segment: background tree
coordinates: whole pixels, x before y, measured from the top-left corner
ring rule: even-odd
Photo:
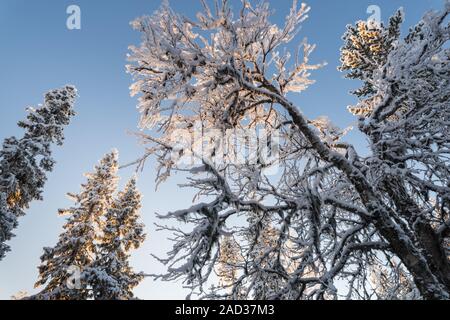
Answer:
[[[37,109],[29,108],[29,113],[26,120],[17,124],[26,131],[21,140],[14,137],[5,139],[0,154],[0,261],[11,248],[5,243],[14,236],[13,231],[18,225],[18,218],[24,215],[25,211],[33,200],[42,200],[42,193],[46,178],[46,173],[53,170],[55,161],[52,157],[51,150],[51,144],[62,145],[64,139],[63,130],[69,123],[71,118],[74,114],[73,107],[77,93],[72,85],[46,93],[43,105],[39,105]]]
[[[249,287],[253,289],[250,297],[257,300],[266,300],[270,299],[280,291],[285,285],[285,278],[279,275],[279,269],[282,273],[287,269],[283,265],[283,258],[281,255],[283,251],[277,249],[279,236],[279,232],[271,226],[271,221],[254,215],[253,227],[249,235],[251,237],[257,237],[257,239],[251,239],[250,242],[255,244],[255,248],[250,249],[251,256],[246,260],[253,262],[252,267],[254,275],[250,278],[252,283]],[[260,230],[253,230],[256,228]]]
[[[343,37],[344,45],[341,51],[341,58],[342,64],[339,70],[349,72],[345,76],[350,79],[357,79],[363,81],[363,87],[353,92],[356,96],[361,97],[367,96],[375,93],[376,89],[371,80],[377,71],[385,65],[388,59],[388,55],[395,49],[396,44],[400,37],[400,28],[404,19],[402,10],[398,10],[395,15],[391,17],[387,26],[382,23],[380,24],[374,21],[358,21],[355,26],[351,25],[347,26],[347,30]],[[350,111],[355,114],[364,115],[371,111],[350,108]]]
[[[188,187],[196,188],[205,201],[185,210],[176,211],[160,217],[193,225],[189,232],[168,226],[164,228],[174,233],[174,248],[162,262],[168,265],[168,272],[159,277],[168,281],[180,279],[196,294],[223,298],[235,291],[205,293],[205,288],[215,267],[220,263],[220,239],[231,232],[239,243],[244,266],[255,265],[259,236],[248,237],[254,230],[250,217],[257,211],[274,229],[275,245],[270,254],[281,258],[288,247],[290,263],[260,265],[259,270],[285,281],[270,293],[270,298],[308,299],[373,299],[376,290],[370,284],[371,266],[378,264],[388,270],[389,281],[398,285],[407,276],[425,299],[450,299],[450,267],[447,248],[449,233],[449,96],[450,54],[446,45],[450,36],[447,18],[450,11],[450,2],[446,1],[442,12],[428,12],[404,40],[400,38],[401,11],[385,26],[359,22],[345,34],[342,55],[342,70],[348,70],[350,78],[363,80],[363,88],[355,92],[361,101],[350,110],[360,116],[360,131],[368,136],[370,153],[367,157],[360,157],[353,146],[342,141],[346,131],[335,127],[325,116],[311,121],[288,99],[288,94],[302,91],[313,83],[309,72],[321,66],[308,63],[314,46],[301,41],[299,53],[291,56],[287,46],[295,37],[309,10],[305,4],[298,7],[295,0],[283,27],[271,24],[268,3],[253,6],[246,0],[236,16],[225,0],[216,2],[214,11],[203,1],[204,10],[194,21],[174,13],[166,3],[153,16],[137,19],[132,25],[144,35],[140,47],[131,47],[129,71],[136,78],[131,94],[140,94],[141,127],[156,131],[141,138],[149,145],[141,161],[154,154],[159,162],[158,178],[162,182],[174,171],[187,171],[181,158],[190,155],[198,160],[190,170]],[[279,135],[279,143],[270,147],[279,151],[277,160],[266,162],[267,139],[232,144],[226,137],[205,151],[200,145],[213,140],[207,132],[227,137],[229,132],[254,130],[263,126],[267,136]],[[251,282],[252,273],[245,273],[233,284],[237,287],[245,283],[247,293],[256,292],[258,282]],[[242,153],[242,147],[256,160],[237,164],[235,155]],[[191,139],[192,144],[181,148],[179,141],[200,132],[202,139]],[[281,169],[277,175],[270,175],[267,169],[275,164]]]
[[[58,212],[62,215],[70,215],[64,227],[64,232],[60,235],[58,243],[52,248],[44,248],[44,253],[41,257],[41,264],[39,268],[39,278],[34,287],[45,286],[34,298],[45,300],[85,300],[92,297],[92,292],[89,281],[89,271],[98,254],[98,242],[100,238],[99,230],[107,223],[104,219],[114,200],[114,195],[117,187],[118,153],[114,151],[105,156],[95,168],[93,173],[86,174],[87,180],[79,194],[68,194],[76,205],[68,209],[63,209]],[[78,288],[72,285],[74,269],[79,272]]]
[[[123,192],[119,193],[118,197],[107,212],[104,218],[104,225],[103,230],[98,247],[96,258],[86,270],[87,280],[93,291],[92,295],[94,299],[101,300],[129,300],[134,298],[133,290],[144,278],[144,274],[134,272],[129,263],[130,251],[139,248],[145,240],[144,225],[139,222],[139,210],[141,207],[141,195],[137,189],[135,177],[128,182]]]
[[[388,269],[375,265],[372,269],[371,282],[374,289],[374,295],[377,299],[386,300],[416,300],[421,299],[421,296],[410,277],[407,274],[402,266],[398,266],[393,262],[392,268]],[[391,280],[395,279],[395,281]]]
[[[239,271],[244,258],[240,256],[241,252],[239,245],[233,236],[223,236],[223,237],[219,244],[220,247],[218,260],[216,268],[216,272],[219,279],[217,287],[213,286],[213,290],[225,290],[228,298],[232,298],[235,300],[240,300],[242,296],[242,286],[235,285],[240,276]]]

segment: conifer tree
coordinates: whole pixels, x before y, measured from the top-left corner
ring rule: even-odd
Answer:
[[[104,226],[97,256],[91,267],[86,270],[88,281],[92,287],[94,299],[103,300],[128,300],[134,298],[133,289],[143,280],[143,274],[134,272],[129,263],[130,251],[139,248],[145,239],[144,229],[144,225],[139,222],[139,210],[141,207],[141,195],[136,186],[136,179],[134,178],[128,182],[123,192],[120,192],[110,209],[106,212]]]
[[[27,119],[18,123],[18,126],[25,130],[24,136],[20,139],[13,137],[5,139],[0,154],[0,261],[11,248],[5,243],[14,236],[13,231],[18,225],[18,218],[24,215],[25,211],[33,200],[42,200],[42,193],[46,180],[46,173],[52,171],[55,161],[52,157],[51,144],[62,145],[64,140],[63,129],[69,124],[71,117],[75,115],[73,106],[77,93],[76,89],[70,85],[66,87],[48,92],[45,96],[44,104],[35,109],[29,107]]]
[[[41,264],[39,268],[39,278],[35,286],[45,286],[43,290],[33,298],[48,300],[84,300],[90,298],[91,292],[86,273],[90,268],[98,253],[97,243],[99,239],[99,231],[104,224],[103,219],[113,203],[113,198],[117,187],[118,153],[114,151],[105,156],[95,168],[94,173],[86,174],[87,182],[82,187],[81,192],[76,195],[68,194],[75,202],[74,206],[68,209],[60,210],[60,214],[70,215],[64,227],[64,231],[60,236],[59,241],[54,248],[44,248],[44,253],[41,258]],[[74,279],[74,271],[78,271],[79,279]]]
[[[399,10],[390,18],[387,26],[382,23],[378,23],[373,21],[358,21],[355,26],[351,25],[347,25],[347,30],[343,37],[344,45],[341,51],[341,60],[342,64],[339,68],[340,71],[348,71],[345,78],[363,80],[363,86],[352,93],[359,97],[365,97],[369,95],[373,95],[376,91],[373,84],[369,79],[373,79],[375,73],[387,62],[389,53],[395,49],[395,46],[400,37],[400,30],[404,17],[403,10]],[[362,110],[354,109],[350,109],[351,112],[358,115],[367,114]]]

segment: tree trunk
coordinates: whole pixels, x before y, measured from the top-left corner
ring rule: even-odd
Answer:
[[[404,184],[397,178],[393,177],[391,180],[383,182],[389,196],[395,204],[396,208],[396,212],[409,222],[409,227],[413,230],[416,242],[418,242],[423,251],[429,265],[430,269],[433,273],[447,289],[447,292],[450,292],[450,264],[440,241],[439,237],[436,232],[429,223],[422,218],[420,209],[407,193]]]

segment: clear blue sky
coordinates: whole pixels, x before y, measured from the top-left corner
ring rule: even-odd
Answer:
[[[54,246],[65,219],[57,216],[57,209],[72,205],[64,194],[77,191],[84,180],[83,173],[90,171],[97,160],[114,147],[120,151],[121,163],[127,163],[137,158],[142,152],[142,147],[126,131],[137,131],[138,116],[135,99],[129,96],[130,77],[125,71],[127,46],[139,43],[139,34],[131,29],[129,22],[139,16],[152,13],[160,4],[160,0],[35,0],[0,0],[0,140],[9,136],[22,134],[15,123],[25,117],[25,106],[40,104],[44,92],[71,83],[78,88],[80,96],[76,106],[77,116],[66,132],[66,141],[63,147],[55,149],[54,155],[58,163],[45,188],[44,201],[33,203],[26,217],[22,218],[14,240],[10,242],[13,251],[0,263],[0,299],[6,299],[19,290],[31,291],[37,276],[37,267],[43,246]],[[380,6],[383,20],[402,5],[406,12],[406,27],[416,23],[425,11],[442,7],[443,0],[345,0],[339,1],[309,0],[312,10],[298,40],[305,36],[318,47],[313,57],[314,62],[328,61],[328,66],[314,73],[316,84],[307,91],[292,97],[308,116],[328,115],[338,126],[351,126],[355,120],[346,110],[347,106],[355,101],[347,92],[358,84],[343,79],[337,69],[342,36],[346,25],[360,19],[367,19],[366,8],[372,4]],[[163,213],[189,206],[192,194],[177,187],[182,178],[175,177],[155,191],[155,163],[148,163],[138,183],[144,195],[143,219],[147,227],[148,241],[132,258],[136,269],[151,273],[163,272],[164,268],[150,256],[151,252],[160,256],[171,244],[166,240],[167,235],[154,232],[155,212]],[[155,282],[147,278],[136,291],[138,297],[148,299],[184,298],[186,294],[179,282],[174,284]],[[66,27],[66,8],[73,3],[81,7],[83,29],[70,31]],[[200,7],[199,1],[172,0],[171,5],[177,11],[192,17]],[[273,20],[278,23],[283,20],[291,4],[289,0],[270,1],[276,11]],[[364,151],[365,142],[356,134],[350,134],[347,138]],[[123,184],[131,175],[133,170],[120,171]],[[236,8],[240,1],[234,0],[233,4]]]

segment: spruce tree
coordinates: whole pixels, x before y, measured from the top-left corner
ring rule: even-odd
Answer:
[[[18,225],[18,217],[25,215],[25,211],[33,200],[42,200],[42,193],[46,180],[46,173],[52,171],[55,161],[52,157],[51,148],[52,144],[62,145],[64,140],[63,129],[69,124],[71,117],[75,115],[73,106],[77,93],[76,89],[70,86],[48,92],[45,96],[44,104],[35,109],[29,107],[27,119],[17,124],[26,131],[21,139],[11,137],[4,140],[0,154],[0,261],[11,248],[5,243],[14,236],[13,231]]]
[[[136,179],[132,178],[127,184],[124,191],[120,192],[116,200],[106,214],[102,237],[99,247],[98,254],[96,259],[86,273],[93,290],[93,298],[100,300],[128,300],[134,298],[133,289],[143,280],[143,273],[135,273],[129,265],[130,251],[139,248],[145,239],[144,229],[144,225],[139,222],[139,211],[141,207],[141,195],[136,186]]]
[[[33,298],[48,300],[84,300],[90,298],[91,292],[86,273],[90,268],[98,253],[97,244],[99,237],[99,231],[104,223],[103,219],[113,202],[113,198],[117,187],[118,153],[114,151],[105,156],[95,168],[94,173],[86,174],[87,182],[83,184],[81,192],[76,195],[68,194],[75,202],[75,206],[64,210],[60,210],[60,214],[70,215],[64,227],[64,231],[60,236],[59,241],[54,248],[44,248],[44,253],[41,258],[41,264],[39,268],[39,278],[35,287],[45,286],[43,290]],[[79,279],[74,279],[74,271],[79,271]]]

